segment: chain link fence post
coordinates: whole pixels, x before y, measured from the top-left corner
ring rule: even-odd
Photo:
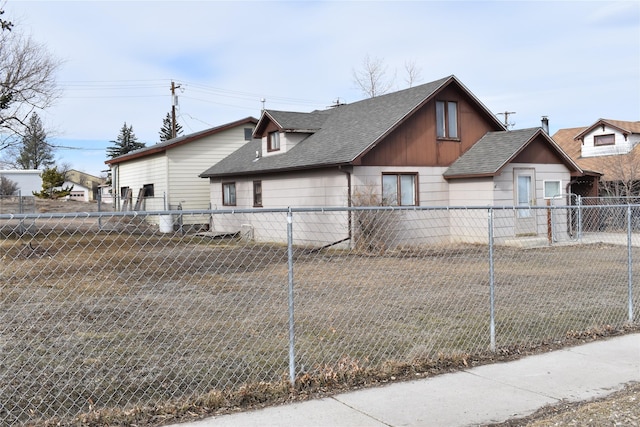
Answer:
[[[287,214],[287,251],[288,263],[288,294],[289,328],[289,374],[291,386],[295,386],[296,373],[295,362],[295,348],[294,317],[294,297],[293,254],[293,218],[291,208],[289,208]]]
[[[577,234],[577,238],[578,242],[582,242],[582,196],[578,195],[577,200],[577,206],[578,214],[577,225],[578,229]]]
[[[493,353],[496,349],[495,324],[495,304],[494,281],[494,255],[493,251],[494,249],[493,245],[494,241],[493,230],[493,220],[494,212],[492,208],[488,208],[488,235],[489,257],[489,275],[490,297],[490,348]]]
[[[627,203],[627,242],[628,264],[628,319],[630,324],[632,324],[634,319],[633,314],[633,273],[632,250],[632,212],[631,205]]]

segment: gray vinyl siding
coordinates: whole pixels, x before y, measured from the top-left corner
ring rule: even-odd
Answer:
[[[544,181],[551,180],[560,180],[563,192],[571,177],[568,169],[563,164],[523,164],[513,163],[506,166],[499,175],[492,178],[452,180],[450,185],[452,206],[516,206],[514,183],[514,168],[535,170],[535,200],[537,206],[546,206],[546,201],[544,197]],[[488,217],[487,211],[476,210],[468,212],[468,223],[474,226],[461,228],[456,226],[456,221],[451,220],[451,235],[453,241],[485,243],[488,237],[487,221]],[[494,226],[494,237],[498,243],[506,240],[515,238],[516,234],[515,228],[516,210],[495,210],[493,222]],[[559,240],[564,240],[568,239],[566,217],[563,211],[554,211],[553,223],[554,237]],[[535,209],[531,212],[536,218],[536,235],[542,238],[547,237],[548,219],[546,210]],[[556,200],[556,205],[566,205],[566,199]]]
[[[418,201],[421,206],[445,206],[449,204],[449,194],[448,183],[442,176],[447,167],[371,167],[354,167],[352,180],[354,192],[365,191],[373,187],[379,196],[382,190],[382,173],[416,173],[418,176]]]
[[[205,178],[200,178],[199,174],[224,158],[245,144],[244,135],[244,127],[250,126],[241,126],[225,131],[167,150],[167,154],[169,182],[168,202],[172,208],[181,203],[184,210],[208,209],[210,207],[209,180]]]
[[[236,179],[212,179],[210,183],[210,193],[213,209],[227,210],[236,208],[241,209],[253,208],[253,182],[258,179],[262,184],[262,209],[274,208],[303,207],[347,206],[347,175],[335,169],[321,171],[312,171],[266,176],[259,175]],[[273,241],[286,242],[286,214],[261,214],[259,207],[256,214],[213,215],[212,226],[214,231],[234,232],[241,231],[250,233],[253,239],[260,241]],[[297,244],[322,245],[345,239],[348,235],[347,213],[297,213],[294,218],[293,227]],[[236,182],[236,207],[222,205],[222,182]]]
[[[132,205],[135,205],[139,190],[146,184],[154,184],[154,199],[146,200],[145,205],[145,210],[159,210],[164,209],[163,194],[167,193],[167,163],[164,154],[151,155],[144,158],[132,160],[119,165],[118,179],[117,184],[118,188],[114,189],[122,199],[125,195],[120,193],[120,187],[129,187],[132,192]]]

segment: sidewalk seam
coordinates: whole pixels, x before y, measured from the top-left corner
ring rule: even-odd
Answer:
[[[329,398],[342,405],[373,420],[379,423],[389,427],[394,427],[393,425],[383,421],[359,409],[347,404],[344,402],[340,400],[335,396],[330,396]]]

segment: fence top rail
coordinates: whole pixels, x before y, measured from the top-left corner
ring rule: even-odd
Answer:
[[[633,199],[640,199],[640,196],[581,196],[582,199]]]
[[[618,208],[625,207],[640,208],[640,204],[619,204],[601,205],[562,205],[540,206],[418,206],[369,206],[347,207],[307,207],[273,208],[222,209],[180,210],[132,211],[84,212],[33,213],[15,214],[0,214],[0,220],[43,219],[82,218],[117,217],[147,217],[169,215],[177,216],[214,215],[222,215],[268,213],[319,213],[342,212],[372,211],[381,212],[420,211],[469,211],[546,210],[587,209]]]

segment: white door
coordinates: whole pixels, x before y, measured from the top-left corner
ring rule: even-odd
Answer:
[[[536,210],[528,208],[535,205],[535,169],[514,169],[514,201],[516,206],[520,207],[515,214],[515,229],[516,235],[533,235],[537,234],[536,227]]]

